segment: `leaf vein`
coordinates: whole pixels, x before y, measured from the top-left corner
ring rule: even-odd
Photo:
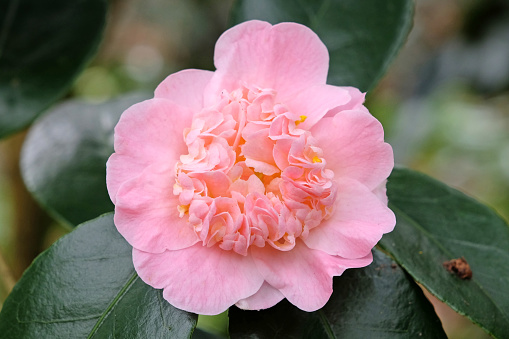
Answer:
[[[87,338],[88,339],[92,338],[104,321],[108,315],[113,309],[114,307],[123,297],[132,286],[137,279],[139,278],[136,272],[129,278],[129,279],[122,289],[121,289],[106,309],[102,314],[93,328]]]
[[[333,332],[331,327],[323,311],[323,310],[320,309],[318,312],[320,317],[320,321],[321,321],[323,325],[328,338],[332,339],[336,339],[336,337]]]
[[[62,319],[48,320],[36,320],[38,319],[30,320],[22,320],[20,319],[18,313],[16,316],[16,321],[21,324],[27,324],[31,323],[38,324],[50,324],[65,323],[70,322],[83,321],[95,319],[100,317],[101,315],[102,314],[98,314],[80,317],[66,318]]]

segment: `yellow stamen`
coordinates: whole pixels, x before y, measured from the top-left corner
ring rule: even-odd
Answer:
[[[183,217],[185,213],[187,213],[189,209],[189,205],[178,205],[177,208],[178,212],[179,210],[180,215],[178,215],[182,218]]]
[[[295,125],[297,126],[301,123],[305,121],[307,118],[307,116],[303,115],[301,115],[299,120],[295,121]]]
[[[315,163],[322,163],[322,161],[318,156],[314,156],[312,160],[314,164]]]

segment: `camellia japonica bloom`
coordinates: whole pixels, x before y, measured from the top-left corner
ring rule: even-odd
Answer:
[[[395,224],[395,216],[387,206],[385,184],[394,164],[392,148],[384,142],[382,125],[363,107],[364,95],[357,88],[326,85],[329,58],[327,48],[309,28],[295,23],[271,24],[259,21],[250,21],[238,25],[225,32],[216,43],[214,60],[217,71],[186,70],[170,75],[156,88],[154,98],[134,105],[125,111],[115,129],[114,153],[107,162],[107,188],[115,207],[114,221],[118,230],[133,247],[133,260],[136,271],[144,282],[163,291],[164,298],[177,308],[200,314],[219,314],[234,304],[241,308],[254,310],[269,308],[285,298],[302,310],[314,311],[325,305],[332,293],[332,279],[350,268],[364,267],[372,261],[371,251],[383,234],[391,231]]]

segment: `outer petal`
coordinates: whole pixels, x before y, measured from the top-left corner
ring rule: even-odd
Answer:
[[[253,247],[251,252],[259,270],[269,284],[280,291],[291,303],[305,311],[314,311],[324,306],[332,294],[332,277],[340,275],[348,268],[363,267],[372,262],[371,252],[361,259],[347,259],[329,255],[321,251],[309,249],[302,241],[297,241],[296,245],[291,251],[283,252],[268,246],[261,248]]]
[[[133,247],[147,252],[160,253],[167,249],[175,250],[191,246],[199,240],[197,235],[184,219],[179,217],[177,207],[179,203],[177,196],[173,195],[173,166],[169,164],[165,166],[149,166],[138,176],[126,182],[120,187],[116,196],[116,202],[114,220],[118,230]]]
[[[217,94],[223,89],[232,90],[237,88],[244,84],[255,85],[265,88],[272,88],[278,91],[279,95],[287,97],[305,88],[318,84],[325,84],[327,75],[329,58],[327,49],[316,34],[306,26],[294,23],[283,23],[272,26],[268,22],[256,21],[249,21],[231,28],[222,35],[216,43],[214,60],[217,70],[213,80],[213,92]]]
[[[183,134],[184,128],[191,126],[193,113],[188,109],[178,105],[168,100],[155,98],[137,104],[132,106],[123,113],[115,129],[115,138],[114,142],[115,152],[120,155],[127,155],[138,159],[147,164],[160,164],[178,160],[180,155],[186,153],[187,149],[183,139]]]
[[[275,305],[283,299],[284,299],[284,295],[277,289],[273,287],[266,282],[264,282],[260,289],[253,295],[245,299],[239,300],[236,304],[236,306],[242,309],[247,310],[259,310],[269,308]]]
[[[248,297],[260,289],[263,283],[263,279],[250,256],[242,256],[232,251],[226,251],[214,246],[210,248],[197,244],[192,247],[177,251],[168,251],[158,254],[145,253],[136,249],[133,250],[133,259],[135,268],[142,280],[156,288],[164,288],[163,297],[175,307],[191,312],[207,315],[213,315],[221,313],[240,300]]]
[[[307,117],[305,121],[297,127],[301,128],[305,130],[309,129],[331,110],[348,105],[351,100],[349,92],[345,87],[340,87],[328,85],[318,85],[306,89],[291,97],[283,101],[290,111],[300,116],[303,115]]]
[[[182,154],[187,154],[187,148],[182,136],[184,128],[191,126],[192,114],[190,110],[163,99],[151,99],[132,106],[123,113],[115,129],[114,147],[116,153],[111,156],[107,163],[107,173],[106,177],[108,192],[112,201],[116,204],[116,195],[121,185],[126,181],[136,177],[149,165],[174,165]]]
[[[304,241],[309,248],[317,249],[333,255],[338,255],[347,258],[358,258],[366,256],[381,238],[383,234],[392,231],[396,222],[394,214],[377,196],[363,185],[354,180],[344,178],[338,181],[338,186],[334,212],[330,218],[324,221],[318,226],[310,231],[308,236]]]
[[[380,200],[385,205],[389,204],[388,203],[387,190],[386,186],[387,180],[385,180],[377,187],[373,190],[373,192]]]
[[[313,136],[317,141],[318,146],[323,150],[323,156],[327,163],[327,168],[334,171],[335,178],[349,177],[359,181],[372,190],[379,186],[390,174],[394,165],[394,160],[392,147],[384,141],[383,127],[373,116],[365,111],[357,110],[355,111],[343,111],[330,118],[325,118],[319,121],[311,130]]]
[[[338,113],[342,111],[351,110],[361,110],[367,112],[369,112],[363,104],[365,100],[365,93],[363,93],[358,89],[354,87],[344,86],[342,89],[348,92],[350,99],[346,104],[339,106],[334,109],[329,111],[324,117],[332,117]]]
[[[140,163],[138,159],[113,153],[108,160],[106,164],[107,171],[106,172],[106,180],[108,192],[111,200],[116,205],[116,196],[119,189],[122,184],[132,179],[136,176],[142,173],[147,166],[145,163]]]
[[[170,100],[179,105],[190,108],[195,113],[199,112],[204,106],[204,92],[205,88],[210,81],[214,73],[210,71],[187,69],[170,75],[155,89],[155,98],[162,98]]]

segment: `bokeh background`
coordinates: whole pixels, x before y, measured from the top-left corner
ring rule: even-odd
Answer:
[[[384,78],[368,95],[366,106],[384,124],[387,140],[393,146],[397,163],[421,171],[465,192],[493,208],[507,220],[509,216],[509,0],[416,0],[414,26],[406,44]],[[213,69],[213,46],[218,37],[227,27],[229,9],[233,0],[112,0],[105,37],[97,56],[78,78],[67,98],[78,98],[97,103],[111,99],[122,93],[140,90],[152,91],[168,74],[186,68]],[[0,142],[0,276],[0,306],[15,282],[35,256],[68,231],[43,212],[26,192],[19,173],[19,154],[26,132],[20,132]],[[484,332],[430,296],[450,338],[488,338]],[[213,318],[201,317],[199,325],[223,334],[226,315]]]

